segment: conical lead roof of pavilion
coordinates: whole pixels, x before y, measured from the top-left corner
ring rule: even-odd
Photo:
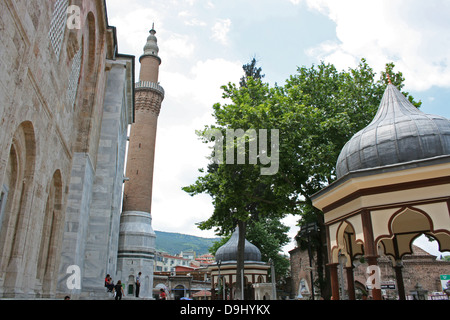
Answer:
[[[237,261],[238,253],[239,228],[237,226],[229,241],[222,246],[216,251],[215,258],[216,261],[222,261],[222,263],[228,261]],[[254,245],[250,243],[246,238],[245,240],[244,261],[261,261],[261,253],[259,249]]]
[[[364,169],[373,168],[431,158],[450,154],[450,120],[444,117],[424,113],[411,104],[401,92],[393,84],[388,84],[377,112],[371,123],[365,128],[354,135],[346,144],[341,151],[336,165],[337,179],[350,172]]]

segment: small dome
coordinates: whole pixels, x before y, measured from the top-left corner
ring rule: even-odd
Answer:
[[[450,120],[444,117],[426,114],[414,107],[394,85],[388,84],[377,113],[371,123],[365,128],[354,135],[343,148],[338,158],[336,166],[337,178],[340,178],[349,172],[364,169],[372,168],[430,158],[446,155],[450,155]]]
[[[238,251],[239,228],[237,227],[228,242],[221,247],[216,251],[215,260],[224,262],[227,261],[237,261]],[[261,261],[261,253],[259,249],[255,245],[251,244],[248,240],[245,240],[244,261]]]

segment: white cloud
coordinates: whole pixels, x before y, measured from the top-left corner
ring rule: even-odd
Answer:
[[[224,45],[228,44],[228,39],[227,37],[230,30],[231,24],[231,20],[229,19],[218,19],[212,28],[212,39],[219,42]]]
[[[188,11],[186,10],[178,13],[178,17],[185,18],[184,24],[188,26],[204,26],[208,25],[204,21],[197,19],[199,18],[191,18],[192,14],[192,11]]]
[[[185,35],[174,33],[170,33],[168,38],[164,40],[164,47],[163,45],[164,53],[164,59],[170,61],[171,59],[182,58],[187,58],[191,57],[195,50],[195,46],[192,41],[192,38],[187,35]]]
[[[202,114],[202,111],[211,110],[213,104],[220,101],[222,94],[221,86],[231,82],[237,83],[241,77],[242,71],[242,63],[239,61],[229,61],[219,58],[214,59],[209,59],[205,61],[199,61],[192,66],[189,72],[185,73],[171,72],[164,73],[165,83],[165,87],[167,94],[177,101],[184,101],[184,103],[179,105],[180,107],[191,108],[195,108],[197,114]]]
[[[449,63],[450,49],[450,38],[448,34],[450,10],[450,4],[444,0],[436,0],[432,4],[418,0],[399,0],[395,1],[385,0],[306,0],[309,8],[323,13],[336,23],[336,34],[339,41],[333,43],[327,42],[308,50],[308,54],[320,60],[324,60],[335,64],[339,67],[354,67],[349,63],[355,63],[364,57],[376,71],[382,70],[387,62],[394,62],[399,70],[404,73],[409,90],[425,90],[434,85],[450,87],[450,67]]]
[[[195,18],[185,21],[185,24],[188,26],[199,26],[203,27],[207,25],[206,22],[196,19],[198,18]]]
[[[187,73],[165,71],[163,84],[166,92],[166,97],[162,105],[162,111],[159,119],[155,159],[153,201],[152,212],[154,229],[168,231],[180,232],[210,237],[214,236],[213,230],[207,231],[200,231],[195,224],[209,218],[213,211],[211,200],[207,195],[190,196],[180,188],[194,183],[199,175],[198,169],[206,167],[208,161],[206,157],[211,153],[207,145],[201,142],[195,134],[195,130],[201,130],[205,125],[212,124],[214,120],[211,115],[213,103],[220,102],[222,91],[219,87],[230,82],[238,82],[242,72],[241,61],[229,61],[219,58],[195,62]]]
[[[197,234],[195,223],[205,220],[211,215],[213,209],[210,200],[203,196],[198,196],[192,197],[182,190],[181,188],[194,183],[198,175],[198,168],[204,167],[207,162],[206,157],[209,153],[206,145],[200,142],[195,134],[194,126],[200,128],[206,123],[200,124],[200,119],[193,124],[179,125],[175,127],[163,126],[159,126],[156,153],[154,177],[153,206],[152,211],[154,228],[158,230],[182,232],[190,234]]]
[[[110,16],[110,24],[117,27],[120,52],[136,55],[136,72],[140,67],[138,58],[142,52],[152,22],[154,21],[160,49],[160,55],[163,61],[160,70],[159,80],[166,93],[158,123],[158,129],[156,145],[152,208],[153,226],[156,230],[179,232],[205,236],[214,236],[213,231],[200,231],[195,224],[211,217],[213,208],[208,195],[190,196],[180,188],[193,183],[200,174],[198,169],[207,165],[208,161],[206,157],[210,152],[207,145],[199,140],[194,131],[214,122],[211,115],[213,104],[220,101],[222,93],[220,86],[239,81],[242,71],[242,63],[238,61],[229,61],[220,58],[200,59],[200,49],[196,47],[199,36],[185,32],[181,29],[171,28],[171,22],[176,21],[189,26],[204,27],[208,17],[196,16],[197,12],[185,7],[195,5],[195,1],[186,1],[180,4],[180,12],[170,11],[168,7],[175,3],[165,2],[157,2],[153,7],[140,0],[130,0],[124,10],[123,1],[108,0],[108,12]],[[214,30],[215,40],[226,44],[227,35],[231,22],[227,20],[218,20]]]
[[[135,54],[135,53],[142,54],[145,41],[149,34],[148,33],[154,23],[157,30],[163,29],[163,21],[165,16],[163,12],[152,7],[146,7],[136,1],[131,1],[127,2],[127,10],[123,11],[123,1],[113,0],[108,0],[107,4],[108,8],[109,24],[116,27],[119,41],[119,52]]]

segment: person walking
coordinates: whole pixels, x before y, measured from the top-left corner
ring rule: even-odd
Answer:
[[[123,288],[120,279],[114,287],[115,296],[115,300],[122,300],[122,297],[124,294]]]
[[[141,275],[141,272],[139,272],[137,277],[136,278],[136,297],[138,298],[139,296],[141,283],[140,279]]]

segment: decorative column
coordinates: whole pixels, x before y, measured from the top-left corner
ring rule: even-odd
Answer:
[[[374,266],[378,267],[378,260],[377,262],[378,257],[377,252],[374,241],[372,224],[371,215],[368,210],[363,210],[361,214],[363,228],[364,236],[364,247],[366,255],[365,256],[369,266]],[[381,300],[381,288],[377,288],[373,287],[372,290],[372,294],[373,300]],[[380,276],[382,275],[377,275]]]
[[[348,292],[349,300],[356,300],[355,289],[354,283],[354,279],[353,266],[349,266],[351,267],[346,267],[347,281],[348,289],[347,287]]]
[[[401,259],[400,260],[396,260],[395,263],[396,263],[394,267],[396,277],[396,281],[398,290],[399,300],[406,300],[406,296],[405,292],[404,283],[402,272],[403,265]]]
[[[337,263],[331,263],[333,264],[328,264],[327,267],[329,268],[330,272],[332,296],[333,301],[334,300],[340,300],[339,288],[339,284],[338,273],[337,268],[339,264]]]

